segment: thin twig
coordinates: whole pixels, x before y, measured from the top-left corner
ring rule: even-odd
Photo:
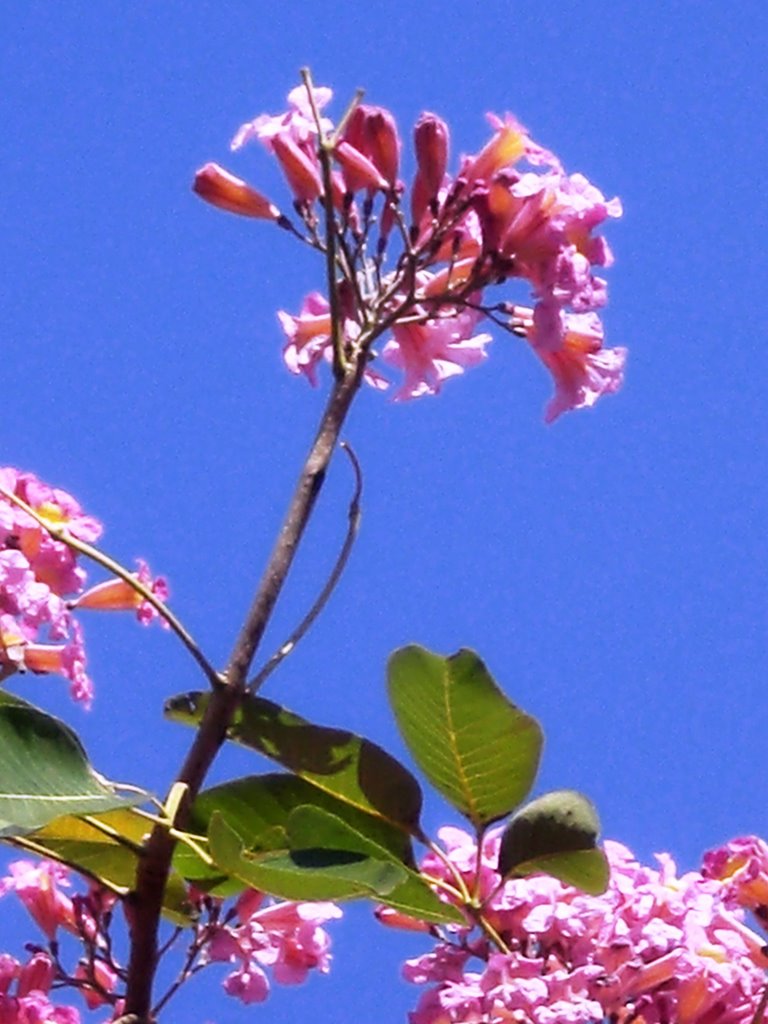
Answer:
[[[333,371],[336,379],[341,381],[347,370],[347,361],[344,349],[343,329],[336,276],[337,246],[335,211],[333,203],[331,155],[335,140],[328,140],[323,130],[322,122],[315,99],[312,78],[308,68],[301,68],[301,76],[307,91],[309,104],[316,124],[318,135],[318,156],[321,168],[323,184],[323,192],[322,199],[325,217],[325,249],[328,296],[331,319],[331,337],[333,352]]]
[[[355,477],[355,488],[348,510],[348,527],[342,547],[330,574],[320,593],[303,619],[284,642],[247,685],[247,690],[253,694],[257,693],[268,677],[294,649],[311,627],[329,600],[343,573],[355,542],[361,521],[362,474],[360,464],[354,451],[347,442],[341,442],[340,447],[350,459]]]

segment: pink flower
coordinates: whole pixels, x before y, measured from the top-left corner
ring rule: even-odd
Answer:
[[[272,116],[264,114],[241,126],[231,143],[231,149],[236,150],[252,139],[259,139],[270,149],[275,138],[280,137],[287,137],[301,145],[313,142],[317,134],[317,129],[309,100],[307,88],[303,84],[293,89],[288,95],[289,110],[283,114]],[[325,87],[314,87],[313,95],[317,110],[322,110],[332,98],[332,90]],[[321,124],[324,131],[329,131],[333,126],[327,118],[321,118]]]
[[[280,212],[275,205],[245,182],[217,164],[209,162],[196,172],[192,190],[206,201],[223,210],[244,216],[277,221],[280,217]]]
[[[50,991],[55,975],[54,965],[49,955],[43,952],[39,952],[34,954],[27,964],[22,967],[18,976],[17,995],[24,997],[34,990],[46,994]]]
[[[266,975],[262,969],[256,965],[252,965],[248,970],[244,968],[233,972],[225,979],[223,986],[226,993],[237,998],[246,1005],[265,1001],[269,993],[269,982]]]
[[[702,872],[705,877],[720,880],[731,903],[756,912],[764,923],[768,918],[768,843],[754,836],[748,836],[735,839],[721,847],[705,853]]]
[[[312,292],[298,315],[278,314],[285,336],[284,359],[290,371],[316,384],[319,361],[333,361],[333,332],[352,365],[362,361],[366,381],[383,390],[388,382],[369,365],[379,357],[405,372],[396,400],[438,393],[443,381],[484,360],[490,335],[474,331],[484,316],[500,324],[499,311],[515,308],[510,300],[485,300],[486,290],[525,280],[537,306],[525,333],[555,378],[556,392],[545,413],[548,422],[567,409],[586,407],[620,386],[625,356],[624,349],[605,350],[594,341],[600,322],[573,319],[605,306],[608,286],[593,268],[612,264],[609,244],[596,233],[606,219],[621,216],[619,199],[609,200],[582,175],[566,173],[558,157],[532,139],[515,117],[488,114],[491,136],[476,154],[464,157],[455,176],[448,171],[449,127],[435,114],[425,113],[417,120],[413,137],[417,168],[408,200],[399,177],[401,142],[396,122],[388,110],[358,103],[338,126],[317,113],[330,98],[330,90],[314,90],[314,109],[305,85],[289,94],[289,110],[277,116],[261,115],[242,127],[232,143],[235,148],[258,138],[278,160],[293,195],[300,228],[281,216],[280,224],[326,255],[334,238],[333,279],[339,323],[331,326],[327,299]],[[224,178],[216,165],[207,165],[200,184],[219,205],[256,216],[274,216],[273,206],[239,179]],[[319,133],[332,142],[335,167],[321,172],[318,145]],[[387,339],[381,352],[375,347],[382,337]]]
[[[63,927],[77,936],[80,932],[72,900],[61,891],[59,885],[68,885],[68,869],[52,861],[43,861],[38,864],[23,860],[10,863],[10,875],[0,880],[0,896],[14,890],[34,920],[49,940],[55,940],[58,927]]]
[[[287,340],[283,352],[284,361],[291,372],[298,375],[303,374],[313,387],[318,385],[317,366],[323,362],[330,363],[332,358],[330,306],[325,297],[318,292],[312,292],[304,298],[299,316],[293,315],[281,310],[277,315]],[[366,383],[378,390],[386,389],[389,385],[388,381],[374,370],[366,369],[364,376]],[[350,320],[344,320],[345,341],[352,344],[359,333],[359,327]]]
[[[307,153],[290,137],[278,135],[272,139],[272,149],[280,164],[287,182],[297,201],[310,204],[320,197],[323,191],[322,179],[319,164],[313,153]]]
[[[313,386],[317,386],[317,365],[322,359],[330,357],[331,347],[330,337],[331,321],[328,301],[318,292],[313,292],[305,297],[298,317],[279,310],[277,315],[287,340],[283,353],[284,360],[290,371],[295,374],[304,374]]]
[[[496,133],[476,156],[466,159],[461,171],[461,178],[472,184],[480,180],[488,180],[500,171],[513,165],[526,153],[527,136],[524,128],[508,113],[503,120],[493,115],[489,115],[489,120]]]
[[[167,626],[157,610],[141,594],[122,579],[114,578],[95,585],[74,602],[72,606],[81,609],[104,610],[136,610],[138,621],[144,626],[159,618],[162,625]],[[169,595],[168,582],[162,577],[153,578],[146,562],[141,559],[137,559],[138,570],[135,575],[139,582],[149,589],[160,601],[167,602]]]
[[[482,314],[474,310],[465,310],[457,314],[429,320],[424,323],[408,323],[395,325],[392,332],[393,337],[385,346],[382,353],[384,361],[404,371],[405,379],[395,395],[395,401],[419,397],[426,394],[437,394],[445,380],[463,373],[465,369],[476,366],[486,358],[485,346],[492,340],[488,333],[473,334],[474,328],[482,318]]]
[[[239,925],[219,925],[212,929],[205,952],[208,961],[235,961],[240,965],[225,979],[224,990],[245,1002],[263,1001],[269,992],[269,982],[264,968],[270,968],[275,980],[282,984],[297,984],[304,981],[309,971],[315,969],[325,974],[330,968],[330,938],[322,925],[342,915],[340,909],[331,903],[303,903],[281,902],[265,904],[263,893],[248,889],[238,900],[235,908]]]
[[[673,1021],[684,1024],[750,1024],[763,991],[765,967],[768,963],[761,937],[747,927],[738,912],[731,911],[728,881],[713,880],[694,870],[680,876],[670,856],[659,855],[657,868],[641,866],[621,843],[604,843],[612,874],[607,892],[593,897],[543,875],[493,885],[499,833],[490,834],[479,853],[471,837],[457,829],[441,831],[440,837],[450,862],[470,882],[480,868],[492,872],[480,885],[482,912],[510,951],[501,953],[471,923],[447,929],[432,951],[405,963],[404,976],[412,982],[429,985],[409,1019],[416,1024],[446,1024],[451,1021],[524,1021],[536,1024],[593,1024],[604,1019],[651,1024]],[[421,866],[427,876],[452,882],[452,873],[436,854],[429,854]]]
[[[83,587],[86,572],[78,565],[76,554],[64,543],[56,539],[26,512],[0,494],[0,676],[20,671],[61,674],[70,680],[72,697],[89,704],[93,689],[85,671],[85,657],[82,634],[68,607],[68,597],[79,593]],[[34,475],[9,468],[0,469],[0,485],[27,504],[54,527],[63,527],[73,536],[90,543],[101,534],[101,525],[92,517],[85,515],[77,502],[65,492],[42,483]]]
[[[447,165],[449,138],[449,130],[447,125],[439,116],[426,112],[421,115],[414,128],[414,146],[418,168],[412,187],[411,212],[413,224],[419,224],[429,204],[435,202],[444,181]]]
[[[109,995],[114,992],[118,981],[118,975],[114,968],[102,960],[97,958],[92,960],[87,964],[80,963],[75,972],[75,977],[87,983],[80,990],[89,1009],[94,1009],[110,1003]]]
[[[396,186],[400,154],[400,142],[395,121],[391,113],[385,109],[365,104],[358,104],[347,121],[343,134],[341,146],[358,154],[374,172],[367,171],[365,176],[369,180],[358,179],[359,183],[353,184],[348,181],[348,188],[351,192],[362,187],[380,188],[385,190]]]
[[[550,423],[565,411],[592,406],[602,395],[614,393],[622,386],[627,350],[620,347],[609,349],[602,349],[603,330],[601,322],[594,313],[578,314],[565,314],[553,303],[539,303],[533,311],[515,306],[515,313],[521,325],[520,330],[529,340],[533,349],[552,374],[555,382],[555,394],[545,408],[545,422]]]

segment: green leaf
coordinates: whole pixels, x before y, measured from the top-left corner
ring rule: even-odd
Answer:
[[[244,777],[211,788],[200,793],[193,805],[190,830],[205,834],[211,817],[216,810],[222,813],[228,823],[240,836],[249,850],[278,849],[286,845],[288,818],[297,807],[307,805],[320,807],[343,821],[359,833],[386,850],[399,861],[413,863],[411,844],[407,835],[381,819],[359,810],[297,776],[271,773],[266,775]]]
[[[405,879],[388,894],[378,893],[377,899],[420,919],[434,923],[463,923],[463,917],[457,909],[441,901],[422,877],[406,866],[413,863],[411,845],[407,836],[378,819],[358,811],[295,776],[279,774],[240,778],[200,793],[193,808],[191,830],[205,833],[213,814],[218,812],[242,840],[243,853],[287,852],[322,846],[371,855],[382,861],[389,861],[405,869]],[[221,864],[209,867],[187,847],[178,846],[173,863],[181,874],[216,895],[230,895],[246,883],[233,883],[221,870]],[[312,816],[315,809],[325,813],[325,817]]]
[[[529,793],[536,776],[543,742],[542,731],[537,721],[514,705],[499,688],[479,657],[473,651],[463,650],[449,657],[443,657],[414,645],[396,651],[389,660],[388,675],[390,701],[401,733],[415,760],[434,786],[477,827],[482,827],[511,812]]]
[[[392,853],[356,831],[347,823],[317,807],[305,806],[296,809],[290,816],[288,824],[288,835],[291,851],[296,855],[312,849],[364,854],[380,862],[389,860],[403,871],[403,880],[393,888],[377,892],[376,896],[379,901],[426,921],[437,923],[465,923],[465,919],[458,909],[441,901],[423,877],[413,870],[408,869],[394,859]]]
[[[246,695],[228,733],[229,738],[276,761],[311,784],[354,808],[374,816],[411,835],[417,830],[422,798],[418,783],[408,770],[377,745],[349,731],[313,725],[290,711],[270,701]],[[208,694],[195,692],[171,698],[166,704],[166,715],[171,719],[193,725],[198,725],[207,704]]]
[[[127,808],[92,816],[85,819],[69,816],[58,818],[41,829],[25,836],[21,843],[21,848],[49,856],[104,882],[127,891],[133,888],[138,860],[136,849],[152,826],[152,822],[141,812]],[[174,872],[170,875],[163,902],[164,914],[178,923],[187,923],[189,918],[186,888],[180,875]]]
[[[36,707],[4,691],[0,691],[0,839],[24,835],[63,815],[80,814],[94,814],[141,802],[141,796],[133,796],[129,799],[118,796],[109,783],[94,771],[76,734],[64,723]]]
[[[374,859],[362,852],[343,850],[327,850],[316,847],[285,853],[273,851],[258,855],[251,854],[245,849],[242,839],[217,811],[211,819],[208,837],[211,854],[218,866],[247,885],[284,898],[300,900],[332,900],[379,896],[394,889],[404,878],[404,869],[393,863]]]
[[[532,801],[516,813],[505,830],[501,840],[498,871],[504,878],[513,875],[520,877],[543,871],[566,884],[575,886],[591,894],[599,894],[606,889],[609,878],[609,868],[604,854],[596,845],[599,832],[598,816],[591,802],[581,794],[572,790],[562,790],[549,793]]]

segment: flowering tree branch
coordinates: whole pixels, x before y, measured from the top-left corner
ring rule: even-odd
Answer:
[[[155,799],[95,773],[75,733],[45,712],[0,689],[0,827],[6,840],[49,858],[40,866],[18,860],[0,883],[0,895],[14,890],[45,937],[26,964],[0,955],[0,1019],[77,1021],[75,1008],[51,1006],[53,986],[74,988],[90,1009],[109,1006],[114,1023],[151,1024],[181,986],[212,962],[234,964],[223,988],[247,1004],[266,999],[270,981],[301,982],[311,969],[327,971],[329,940],[323,926],[341,914],[336,900],[365,897],[381,901],[380,922],[431,936],[434,948],[405,965],[405,978],[424,987],[412,1024],[521,1019],[537,1024],[684,1020],[688,1024],[760,1024],[766,1010],[766,948],[743,914],[768,922],[768,846],[745,838],[707,855],[702,870],[679,877],[669,856],[647,869],[617,842],[598,845],[599,820],[587,797],[566,788],[531,799],[544,740],[540,724],[506,697],[476,653],[464,649],[446,658],[414,645],[395,651],[388,664],[388,697],[402,737],[422,775],[470,828],[443,828],[432,841],[421,824],[422,788],[410,770],[371,741],[346,730],[315,724],[258,694],[262,683],[316,620],[344,568],[358,528],[361,474],[351,449],[355,483],[345,541],[321,593],[285,643],[248,681],[266,629],[298,550],[355,396],[364,382],[383,392],[392,383],[380,367],[401,372],[395,400],[438,394],[446,381],[485,361],[491,336],[478,328],[489,323],[526,343],[555,380],[545,419],[592,404],[621,386],[626,352],[604,348],[599,311],[606,301],[606,283],[592,271],[613,261],[608,245],[594,230],[622,209],[533,140],[513,117],[490,115],[491,137],[450,173],[448,125],[425,112],[414,127],[415,171],[407,204],[400,174],[401,139],[390,111],[364,104],[359,92],[335,126],[322,111],[332,96],[304,71],[285,112],[243,124],[232,147],[258,139],[278,161],[293,197],[293,219],[250,185],[213,163],[196,174],[194,191],[224,211],[276,224],[324,256],[327,294],[309,293],[298,315],[279,312],[287,368],[315,385],[325,363],[332,367],[329,397],[263,575],[222,672],[216,670],[166,604],[167,587],[142,564],[134,574],[93,547],[102,529],[69,495],[17,470],[0,467],[0,680],[27,672],[64,674],[76,699],[90,701],[79,611],[132,609],[143,624],[159,617],[192,652],[210,687],[169,698],[165,717],[195,728],[186,758],[154,815],[135,806]],[[210,767],[227,739],[273,759],[284,771],[240,778],[202,789]],[[131,934],[127,970],[116,959],[110,929],[119,899]],[[158,962],[173,949],[181,967],[164,993],[154,992]],[[78,554],[97,561],[115,577],[87,590]],[[530,306],[489,292],[522,280],[530,286]],[[67,863],[93,882],[89,893],[68,895]],[[69,968],[57,935],[63,928],[82,950],[76,966]],[[221,882],[239,893],[232,906],[217,896]],[[163,914],[175,920],[170,935],[159,934]],[[413,845],[428,847],[420,865]]]
[[[177,829],[184,829],[188,821],[189,809],[226,737],[227,730],[246,686],[247,675],[276,602],[288,574],[325,477],[328,466],[353,399],[361,384],[364,362],[361,358],[345,370],[344,376],[334,384],[316,436],[302,469],[282,527],[250,609],[235,643],[221,683],[214,688],[203,720],[176,780],[187,787],[187,798],[180,808],[174,824]],[[158,933],[163,897],[175,841],[165,827],[155,826],[139,864],[135,891],[131,897],[131,947],[126,990],[126,1012],[134,1014],[142,1021],[150,1021],[153,982],[157,963]]]

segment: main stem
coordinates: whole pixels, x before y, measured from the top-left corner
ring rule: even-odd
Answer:
[[[322,485],[343,424],[362,379],[364,359],[360,357],[334,384],[314,441],[300,474],[284,521],[252,604],[235,643],[221,684],[213,689],[205,714],[176,780],[188,787],[174,824],[180,830],[187,828],[191,806],[222,744],[244,691],[250,667],[292,563]],[[150,1024],[153,986],[158,954],[158,934],[163,900],[175,844],[166,827],[158,824],[150,835],[138,864],[135,888],[126,900],[126,915],[129,919],[131,946],[126,989],[125,1016],[135,1015],[136,1024]]]

